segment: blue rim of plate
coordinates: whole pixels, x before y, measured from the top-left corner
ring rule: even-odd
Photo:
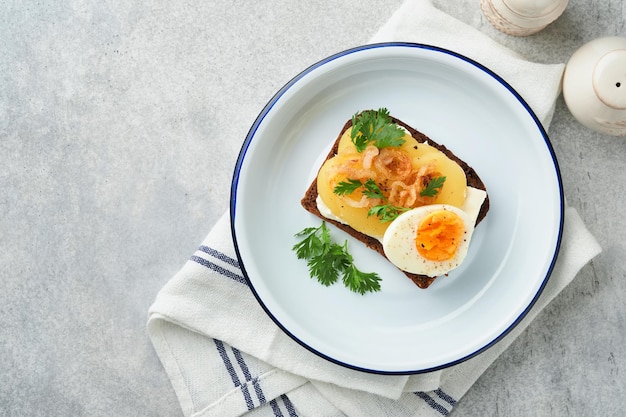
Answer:
[[[297,343],[315,354],[335,364],[354,370],[376,374],[389,375],[406,375],[426,373],[444,369],[461,363],[487,350],[498,342],[517,326],[533,307],[543,291],[553,271],[560,249],[562,239],[564,219],[564,197],[562,181],[559,165],[553,148],[547,133],[535,113],[515,89],[496,73],[478,62],[459,53],[447,49],[426,44],[406,42],[383,42],[363,45],[348,49],[329,56],[313,64],[295,76],[280,89],[268,102],[257,117],[249,130],[239,153],[234,170],[231,184],[230,207],[230,220],[231,232],[235,250],[242,273],[249,287],[262,308],[278,327]],[[326,64],[342,57],[363,51],[389,47],[414,48],[427,50],[452,56],[468,63],[490,76],[508,90],[524,108],[533,120],[540,132],[553,162],[559,191],[560,215],[557,238],[551,262],[539,288],[529,304],[510,325],[496,338],[481,348],[456,360],[430,368],[400,371],[389,371],[370,369],[349,364],[331,357],[306,344],[292,333],[273,315],[257,292],[245,269],[245,266],[238,247],[235,228],[236,198],[240,172],[248,149],[255,135],[258,128],[272,108],[287,91],[302,78],[316,69]]]

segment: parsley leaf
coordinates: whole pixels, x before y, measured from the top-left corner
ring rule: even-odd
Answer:
[[[361,294],[380,290],[380,277],[375,273],[364,273],[354,266],[353,258],[348,251],[346,239],[343,245],[332,242],[326,223],[322,222],[321,226],[305,228],[294,236],[302,238],[300,242],[294,245],[292,249],[296,252],[298,259],[306,259],[311,277],[317,279],[322,285],[329,286],[337,282],[340,276],[345,286],[354,292]]]
[[[380,290],[380,277],[375,273],[364,273],[356,268],[353,263],[344,273],[342,280],[345,286],[354,292],[360,293],[362,295],[369,291],[373,292]]]
[[[363,193],[364,194],[369,198],[374,199],[386,199],[379,187],[374,180],[370,178],[365,182],[364,187],[365,189]]]
[[[358,152],[362,152],[371,142],[379,149],[391,146],[400,146],[405,142],[404,138],[405,134],[404,130],[397,125],[393,123],[386,108],[382,108],[377,111],[370,110],[355,114],[352,118],[352,122],[351,139],[355,146]]]
[[[380,222],[390,222],[394,220],[401,214],[406,211],[410,210],[410,208],[394,206],[389,204],[385,204],[372,207],[368,212],[368,216],[374,215],[380,218]]]
[[[351,194],[357,189],[363,185],[361,181],[357,179],[347,179],[347,181],[343,181],[338,183],[334,189],[334,193],[338,195],[344,195]]]
[[[319,253],[324,251],[324,244],[321,237],[322,233],[318,228],[310,227],[304,229],[295,236],[305,238],[291,249],[296,252],[298,259],[309,259]]]
[[[425,188],[420,191],[420,196],[431,197],[435,197],[439,192],[439,191],[443,186],[446,179],[444,175],[439,177],[435,177],[431,179]]]
[[[319,254],[309,259],[307,263],[311,276],[316,277],[319,283],[325,286],[329,286],[335,283],[338,279],[338,275],[336,271],[331,268],[328,268],[326,264],[326,258],[325,254]]]

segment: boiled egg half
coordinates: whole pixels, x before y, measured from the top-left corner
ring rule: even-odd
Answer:
[[[446,274],[460,265],[466,257],[476,221],[482,204],[486,197],[486,191],[468,187],[466,199],[461,208],[446,204],[436,204],[423,206],[409,210],[393,220],[385,232],[382,241],[385,254],[391,263],[400,269],[406,272],[434,277]]]

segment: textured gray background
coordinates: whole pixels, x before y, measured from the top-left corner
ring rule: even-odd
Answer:
[[[332,53],[364,43],[400,4],[401,0],[351,0],[340,2],[278,0],[270,2],[225,1],[169,1],[3,0],[0,5],[0,365],[0,416],[36,416],[181,416],[175,395],[145,333],[147,310],[159,290],[191,254],[228,205],[229,183],[238,151],[251,123],[273,93],[303,68]],[[550,133],[563,174],[565,194],[604,249],[477,382],[456,408],[454,416],[618,416],[626,393],[626,288],[625,237],[626,139],[597,134],[577,124],[560,98]],[[599,37],[624,34],[626,5],[616,0],[572,0],[560,20],[535,36],[514,39],[491,28],[475,0],[439,1],[435,3],[448,13],[477,28],[533,61],[549,63],[564,62],[585,42]]]

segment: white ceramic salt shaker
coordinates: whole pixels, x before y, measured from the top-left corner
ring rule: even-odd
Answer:
[[[499,30],[505,33],[516,36],[527,36],[538,32],[543,29],[558,18],[566,8],[568,4],[568,0],[481,0],[481,7],[485,15],[492,25]]]
[[[626,136],[626,37],[605,37],[596,39],[585,44],[572,55],[566,66],[563,78],[563,95],[567,106],[574,117],[584,125],[594,130],[614,136]]]

